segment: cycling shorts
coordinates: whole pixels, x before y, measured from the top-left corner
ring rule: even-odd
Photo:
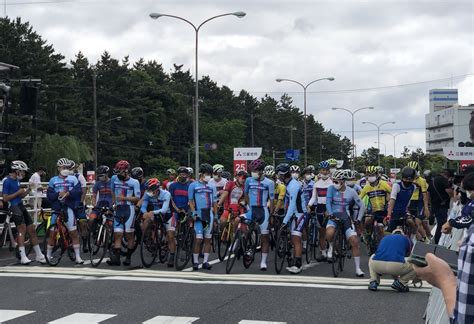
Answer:
[[[354,226],[351,221],[348,215],[343,213],[337,213],[333,215],[343,221],[345,235],[348,240],[351,236],[357,236]],[[333,228],[337,229],[337,223],[329,218],[326,228],[331,227],[335,227]]]
[[[410,213],[410,214],[416,216],[414,217],[421,220],[425,220],[424,213],[424,209],[422,205],[420,205],[421,202],[417,200],[411,200],[408,209]]]
[[[176,228],[178,220],[178,214],[173,212],[166,215],[163,215],[163,220],[166,220],[166,222],[164,223],[166,231],[176,231]]]
[[[116,208],[114,218],[114,232],[123,233],[124,229],[123,223],[125,226],[125,233],[132,233],[136,230],[134,229],[135,217],[135,206],[131,205],[118,205]]]
[[[196,216],[194,227],[196,235],[196,239],[202,239],[203,237],[208,239],[212,238],[212,233],[214,216],[212,210],[213,209],[207,209],[205,210],[197,210],[197,218]]]
[[[376,220],[379,224],[383,224],[383,221],[386,216],[387,216],[387,212],[385,211],[376,211],[378,212],[374,212],[371,214],[367,215],[367,217],[372,217],[375,222]]]
[[[404,222],[404,220],[400,218],[405,218],[408,220],[414,218],[409,214],[404,213],[402,214],[396,214],[392,215],[391,219],[388,224],[387,228],[387,232],[391,232],[397,228],[397,226],[402,226]]]
[[[258,208],[260,207],[255,208],[257,206],[251,206],[248,211],[244,214],[241,216],[243,216],[249,221],[247,222],[251,222],[253,218],[253,212],[257,212],[259,209],[263,211],[263,215],[259,215],[259,217],[263,218],[261,223],[260,224],[260,229],[261,235],[268,235],[269,233],[269,213],[268,208],[264,207],[261,207],[262,209]]]
[[[77,225],[76,218],[74,212],[71,208],[67,207],[66,207],[65,211],[66,219],[63,220],[65,224],[69,231],[74,231],[77,229]],[[57,217],[59,212],[58,211],[54,211],[51,216],[50,221],[50,225],[52,225],[56,224]]]
[[[20,205],[12,206],[10,208],[11,215],[11,219],[15,224],[15,226],[18,226],[24,224],[27,226],[34,224],[30,215],[23,204],[18,204]]]
[[[319,224],[322,227],[320,228],[325,228],[327,224],[327,218],[325,218],[326,206],[325,204],[317,204],[316,207],[316,212]]]
[[[309,218],[309,215],[306,213],[302,213],[302,214],[293,219],[290,226],[291,234],[292,236],[296,236],[301,237],[304,229],[305,228]]]

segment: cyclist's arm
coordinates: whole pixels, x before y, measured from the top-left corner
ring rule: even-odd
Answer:
[[[314,186],[312,191],[312,195],[309,202],[308,201],[308,206],[313,206],[317,200],[317,191],[316,186]]]
[[[330,186],[327,191],[326,202],[326,211],[329,216],[333,215],[332,201],[333,199],[333,188],[335,187]]]
[[[97,197],[98,187],[97,183],[95,184],[94,185],[94,186],[92,190],[92,205],[95,207],[97,203]]]
[[[275,190],[275,186],[274,182],[270,181],[269,182],[269,197],[268,197],[270,201],[270,213],[273,214],[274,210],[274,200]]]
[[[165,195],[163,204],[161,209],[157,210],[154,211],[154,214],[159,214],[161,213],[163,215],[167,214],[169,210],[170,200],[170,196],[169,192],[165,192]]]
[[[361,191],[359,194],[359,198],[361,199],[365,199],[364,198],[367,194],[368,190],[368,186],[366,185]]]
[[[290,185],[291,186],[287,186],[287,189],[289,194],[289,198],[287,211],[285,216],[283,220],[283,224],[287,224],[290,220],[293,215],[297,210],[297,204],[298,188],[299,187]]]
[[[359,207],[357,217],[356,219],[359,221],[361,221],[365,213],[365,206],[361,199],[360,198],[355,191],[354,196],[354,198],[353,198],[356,205]]]
[[[25,190],[25,189],[20,188],[19,190],[12,194],[7,195],[5,194],[3,195],[3,199],[6,203],[7,202],[14,199],[19,196],[22,197],[26,191]],[[5,192],[7,187],[7,186],[5,186],[4,189]]]
[[[46,194],[47,198],[50,202],[54,202],[58,200],[59,196],[59,193],[55,191],[51,184],[51,182],[48,186]]]
[[[142,214],[145,214],[147,211],[148,203],[148,199],[146,194],[141,205],[140,210]]]
[[[214,215],[217,215],[217,190],[215,186],[212,189],[212,203],[213,211]]]
[[[222,206],[226,200],[229,194],[230,193],[226,190],[224,190],[221,195],[218,203],[218,206]]]
[[[196,212],[196,207],[194,199],[194,192],[195,182],[194,182],[189,186],[188,191],[188,202],[190,210],[193,214]]]

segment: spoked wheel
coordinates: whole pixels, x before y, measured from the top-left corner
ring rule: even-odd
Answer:
[[[232,228],[232,224],[230,223],[226,224],[220,236],[220,240],[218,246],[218,257],[221,262],[224,261],[225,257],[226,256],[231,243]]]
[[[88,239],[91,265],[94,267],[98,267],[102,262],[109,247],[110,239],[110,233],[107,227],[102,225],[98,226],[95,223],[91,228],[89,232],[89,241]]]
[[[278,275],[279,274],[280,274],[283,268],[284,263],[287,256],[288,251],[289,247],[288,236],[286,230],[283,230],[278,233],[276,241],[275,252],[275,269]]]
[[[177,250],[175,258],[175,266],[178,271],[180,271],[184,269],[190,260],[192,255],[193,248],[194,242],[194,230],[189,228],[185,227],[184,232],[179,234],[177,240]]]
[[[46,232],[46,236],[44,242],[44,250],[47,251],[48,242],[51,238],[54,240],[53,245],[53,249],[51,254],[51,258],[46,257],[47,265],[54,266],[58,265],[61,259],[64,252],[64,239],[62,235],[58,230],[56,225],[51,225]]]
[[[149,268],[155,261],[157,257],[160,252],[159,240],[158,233],[155,226],[150,223],[144,231],[141,238],[140,251],[141,260],[144,267]]]
[[[229,256],[228,257],[226,265],[226,272],[228,275],[231,271],[233,267],[236,260],[236,259],[240,258],[240,254],[242,253],[241,249],[242,239],[242,234],[240,230],[241,229],[238,229],[235,234],[230,246]]]
[[[256,228],[253,228],[247,233],[246,238],[244,241],[244,251],[243,264],[245,268],[249,268],[250,266],[253,262],[255,258],[255,254],[257,249],[258,241],[258,234]]]
[[[161,225],[161,228],[158,229],[158,233],[159,251],[159,259],[161,263],[165,263],[167,261],[169,254],[169,250],[167,241],[166,232],[164,226],[165,225]]]
[[[341,255],[341,247],[342,243],[340,240],[342,239],[339,230],[337,230],[333,241],[333,255],[332,270],[334,277],[338,277],[338,276],[340,272],[340,260],[342,256]]]
[[[341,247],[340,249],[341,251],[339,259],[339,270],[341,273],[344,269],[344,266],[348,247],[345,241],[345,239],[341,232],[341,238],[342,240],[340,245]]]
[[[212,250],[214,253],[218,252],[219,247],[220,243],[220,235],[221,237],[220,227],[218,223],[216,222],[214,222],[212,236]]]

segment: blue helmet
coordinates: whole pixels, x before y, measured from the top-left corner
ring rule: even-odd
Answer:
[[[319,168],[322,169],[329,169],[330,167],[330,165],[328,161],[321,161],[319,164]]]

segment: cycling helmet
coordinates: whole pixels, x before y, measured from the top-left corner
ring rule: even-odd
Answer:
[[[231,177],[231,173],[227,171],[223,171],[222,174],[222,178],[224,178],[228,180],[230,180],[232,176]]]
[[[416,173],[415,169],[412,168],[407,166],[402,169],[401,176],[402,179],[413,180],[415,179]]]
[[[250,170],[253,171],[263,171],[266,165],[264,161],[260,159],[257,159],[250,162],[249,167]]]
[[[16,160],[11,162],[11,170],[27,171],[29,170],[27,164],[24,162],[20,160]]]
[[[314,165],[309,165],[304,169],[307,170],[302,172],[304,172],[315,173],[316,167],[315,169]]]
[[[290,167],[288,163],[282,163],[277,166],[275,171],[279,174],[277,175],[285,175],[289,173],[290,171]]]
[[[431,176],[431,170],[425,170],[423,173],[423,177],[427,178]]]
[[[346,174],[346,170],[336,170],[333,175],[332,178],[334,180],[345,180],[347,179]]]
[[[171,169],[167,169],[166,172],[167,175],[175,175],[176,173],[176,171],[174,169],[170,168]]]
[[[193,168],[191,167],[187,167],[188,170],[190,175],[192,175],[194,172]]]
[[[301,171],[300,167],[297,165],[293,165],[290,167],[290,171],[293,173],[300,173]]]
[[[348,169],[344,169],[346,170],[343,170],[345,175],[345,178],[349,180],[355,179],[355,176],[352,170]]]
[[[247,172],[242,170],[243,171],[239,171],[236,175],[238,177],[242,177],[242,176],[246,178],[247,176],[248,178],[248,174]]]
[[[414,161],[409,161],[411,162],[408,162],[407,166],[415,170],[418,170],[419,166],[418,162]]]
[[[272,178],[275,174],[275,170],[273,169],[269,169],[271,170],[264,171],[264,175],[269,178]]]
[[[140,167],[136,167],[131,170],[131,177],[135,179],[138,179],[143,177],[144,173],[143,169]]]
[[[380,179],[386,182],[388,182],[389,179],[387,175],[384,174],[380,176]]]
[[[376,169],[378,173],[383,174],[384,172],[384,168],[381,166],[376,166]]]
[[[222,173],[224,170],[224,166],[220,164],[215,164],[213,167],[213,173]]]
[[[377,172],[377,168],[374,166],[367,166],[366,169],[366,174],[370,175],[371,174],[376,174]]]
[[[189,168],[182,166],[177,169],[177,173],[179,174],[183,173],[190,174],[190,172]]]
[[[156,191],[158,188],[159,190],[160,182],[157,178],[151,178],[146,182],[146,186],[148,190],[152,191]]]
[[[353,170],[354,179],[355,178],[360,178],[361,176],[359,172],[355,170]]]
[[[69,169],[74,169],[76,167],[76,163],[72,160],[68,160],[69,162]]]
[[[204,163],[199,166],[199,173],[203,174],[204,173],[212,174],[213,172],[213,168],[210,164],[206,163]]]
[[[327,160],[328,163],[330,167],[336,167],[337,165],[337,160],[333,158],[331,158]]]
[[[274,171],[276,169],[272,166],[274,165],[267,165],[266,167],[265,165],[264,172],[264,173],[268,172],[272,170]]]
[[[124,160],[119,160],[114,167],[114,171],[117,172],[124,171],[128,171],[130,167],[130,165],[128,161]]]
[[[69,167],[70,163],[70,161],[66,158],[60,158],[57,162],[56,166],[59,167]]]
[[[330,167],[330,165],[328,161],[321,161],[319,164],[319,168],[322,169],[329,169]]]
[[[109,167],[105,165],[102,165],[97,168],[96,172],[98,176],[108,174],[110,170],[110,168]]]

